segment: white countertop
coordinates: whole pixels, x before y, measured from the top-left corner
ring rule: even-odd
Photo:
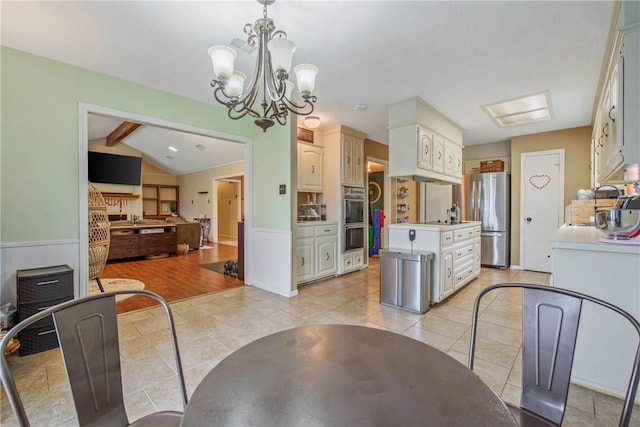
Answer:
[[[617,242],[613,241],[601,242],[600,240],[607,237],[607,233],[592,226],[586,226],[570,225],[564,224],[558,230],[552,241],[552,247],[562,249],[571,249],[634,254],[640,254],[640,239],[633,239],[633,241],[621,241]]]
[[[422,229],[440,231],[451,230],[481,225],[481,221],[466,221],[458,224],[440,223],[411,223],[389,224],[384,226],[391,228],[418,228]]]
[[[301,221],[297,222],[297,226],[308,226],[321,225],[319,226],[326,225],[338,224],[338,221],[324,221],[318,220],[320,221]]]

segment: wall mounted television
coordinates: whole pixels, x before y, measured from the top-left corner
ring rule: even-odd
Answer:
[[[142,158],[129,156],[109,154],[89,151],[88,154],[88,178],[90,182],[131,185],[141,185],[141,172]]]

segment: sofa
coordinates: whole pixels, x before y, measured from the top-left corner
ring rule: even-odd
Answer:
[[[177,244],[184,243],[189,244],[189,250],[194,250],[200,247],[202,229],[200,223],[196,222],[190,222],[180,217],[170,217],[166,218],[166,222],[176,226],[177,238]]]

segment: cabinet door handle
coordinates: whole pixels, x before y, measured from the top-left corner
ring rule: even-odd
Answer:
[[[450,278],[452,274],[451,268],[448,268],[447,271],[448,272],[447,277]]]
[[[615,105],[612,105],[608,113],[609,118],[615,123],[615,118],[614,116],[613,118],[611,113],[615,110]]]
[[[50,281],[37,282],[37,284],[35,285],[40,286],[49,285],[59,283],[59,280],[48,280]]]
[[[347,156],[347,164],[350,164],[351,161],[350,156]]]
[[[315,165],[312,165],[311,170],[312,173],[316,172],[315,171]]]
[[[607,131],[609,124],[610,123],[606,123],[604,127],[603,128],[603,133],[605,137],[608,137],[609,135],[607,132]]]
[[[302,260],[301,265],[304,266],[305,265],[305,261],[304,257],[301,257]]]
[[[326,256],[326,260],[329,261],[330,257],[330,255],[327,251]]]
[[[440,160],[442,156],[442,153],[440,152],[438,152],[438,160]]]

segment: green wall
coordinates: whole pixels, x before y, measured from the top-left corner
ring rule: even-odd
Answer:
[[[283,230],[291,230],[290,200],[277,195],[277,184],[285,184],[291,189],[291,126],[275,126],[264,133],[249,120],[235,121],[228,119],[225,109],[99,73],[57,62],[2,46],[1,54],[1,131],[0,138],[1,218],[0,238],[3,243],[74,239],[79,238],[78,153],[78,106],[81,102],[240,136],[252,139],[253,205],[260,213],[252,216],[254,227]],[[203,91],[211,91],[208,82],[203,82]]]

